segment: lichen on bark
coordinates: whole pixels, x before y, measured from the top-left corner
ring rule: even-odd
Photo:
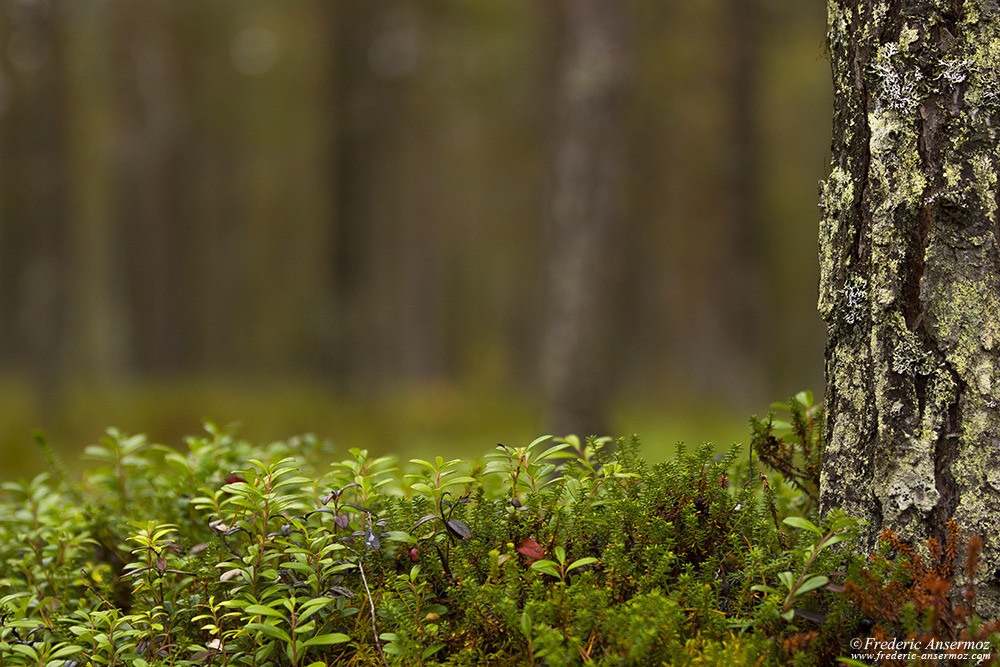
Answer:
[[[831,172],[821,187],[819,310],[828,327],[826,404],[829,412],[821,490],[822,511],[838,507],[870,522],[863,546],[872,548],[879,530],[887,527],[918,546],[932,536],[942,541],[948,519],[984,538],[983,565],[978,574],[980,612],[996,615],[1000,610],[1000,478],[1000,405],[995,398],[1000,380],[1000,261],[997,187],[1000,164],[1000,8],[995,0],[942,0],[910,2],[828,0],[828,39],[835,95]]]

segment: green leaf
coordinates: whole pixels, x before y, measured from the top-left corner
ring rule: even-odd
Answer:
[[[387,538],[392,541],[410,544],[418,542],[417,540],[408,533],[404,531],[388,531]]]
[[[794,527],[808,530],[822,536],[822,532],[820,528],[810,521],[802,517],[788,517],[784,519],[783,523]]]
[[[297,634],[312,633],[315,629],[315,621],[309,621],[309,622],[296,626],[293,633]]]
[[[520,628],[524,636],[530,641],[532,637],[532,624],[530,616],[526,613],[522,613],[520,620]]]
[[[567,570],[572,570],[576,568],[595,563],[599,562],[599,559],[591,557],[585,557],[577,560],[568,566]]]
[[[530,567],[535,570],[552,576],[558,578],[562,577],[556,563],[550,560],[539,560],[532,563]]]
[[[821,548],[826,548],[832,545],[847,539],[847,536],[843,535],[836,535],[829,538],[822,543]]]
[[[302,643],[306,646],[327,645],[331,645],[343,643],[350,641],[349,635],[342,633],[330,633],[328,634],[319,635],[306,640]]]
[[[283,630],[275,626],[264,623],[250,623],[245,626],[249,630],[254,630],[262,632],[262,633],[285,642],[291,642],[291,637]]]
[[[244,609],[247,613],[270,616],[280,618],[284,618],[281,612],[266,606],[257,604],[251,604]]]
[[[763,592],[767,594],[777,594],[778,592],[777,590],[769,586],[761,584],[758,584],[751,587],[751,591],[752,590]]]
[[[34,660],[38,660],[39,656],[36,650],[32,646],[25,644],[15,644],[11,646],[11,650],[15,652],[21,653],[29,657]]]
[[[462,476],[452,479],[448,479],[446,482],[447,485],[463,484],[475,483],[475,478],[467,476]]]
[[[191,467],[186,458],[174,451],[170,451],[164,454],[164,462],[181,472],[188,473],[192,471]]]
[[[50,659],[64,658],[83,651],[83,647],[77,646],[67,645],[59,648],[50,655]]]
[[[311,616],[333,602],[335,602],[334,598],[325,597],[310,599],[302,605],[303,612],[298,617],[299,622],[303,622]]]
[[[561,443],[547,449],[535,458],[536,461],[542,461],[558,453],[559,453],[567,447],[567,444]],[[572,452],[566,452],[564,453],[572,456]]]
[[[527,448],[529,450],[539,444],[548,440],[552,439],[554,437],[551,435],[543,435],[535,439],[529,444]]]
[[[795,592],[796,596],[801,595],[808,592],[826,585],[829,581],[828,577],[823,575],[815,575],[803,582]]]
[[[792,572],[788,571],[778,573],[778,578],[784,585],[788,590],[791,590],[794,584],[795,578]]]

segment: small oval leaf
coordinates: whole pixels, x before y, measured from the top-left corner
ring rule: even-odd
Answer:
[[[446,522],[446,525],[451,533],[464,540],[470,539],[472,535],[471,530],[468,525],[461,521],[456,519],[451,519]]]
[[[824,575],[815,575],[801,584],[797,590],[796,588],[795,595],[797,596],[821,587],[826,585],[829,581],[828,577]]]
[[[365,534],[365,545],[375,551],[379,551],[380,547],[380,542],[378,537],[374,531],[369,528]]]
[[[823,533],[820,528],[810,521],[802,517],[786,517],[783,522],[788,525],[798,528],[805,529],[820,535]]]

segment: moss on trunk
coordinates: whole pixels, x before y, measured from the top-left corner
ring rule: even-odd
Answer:
[[[946,520],[984,538],[983,564],[978,573],[980,612],[996,616],[1000,603],[1000,358],[1000,256],[998,249],[997,172],[1000,162],[1000,11],[995,0],[911,2],[829,0],[829,43],[835,91],[831,173],[821,187],[820,276],[819,309],[827,325],[827,446],[823,469],[821,502],[824,513],[837,506],[871,522],[865,545],[871,547],[882,527],[918,544],[933,536],[943,543]]]

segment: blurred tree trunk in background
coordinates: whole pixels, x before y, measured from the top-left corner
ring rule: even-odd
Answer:
[[[443,283],[444,260],[438,206],[435,136],[427,129],[430,122],[414,91],[427,60],[433,20],[419,5],[384,0],[375,2],[347,3],[337,10],[339,30],[335,39],[336,78],[334,85],[340,107],[335,145],[336,215],[333,248],[334,297],[341,321],[337,323],[338,367],[350,377],[370,385],[441,379],[445,365]]]
[[[760,8],[758,0],[729,0],[727,9],[730,52],[726,90],[729,97],[727,107],[730,122],[729,153],[726,191],[729,197],[729,226],[719,274],[718,313],[721,319],[715,328],[723,337],[713,348],[717,358],[711,373],[721,385],[714,390],[735,400],[744,400],[759,395],[764,383],[763,370],[764,353],[763,324],[765,291],[762,282],[764,258],[762,254],[760,154],[758,139],[758,77]]]
[[[677,3],[582,0],[416,3],[407,0],[191,2],[10,0],[0,5],[0,389],[24,395],[23,381],[39,377],[47,389],[66,379],[75,397],[156,385],[236,384],[259,391],[283,381],[329,381],[343,392],[412,390],[420,399],[472,393],[548,400],[548,429],[585,434],[607,432],[605,404],[613,387],[622,407],[718,398],[730,407],[753,382],[756,341],[763,337],[783,351],[781,372],[794,389],[821,381],[817,354],[823,337],[801,313],[815,300],[811,266],[797,249],[815,243],[800,220],[815,205],[812,186],[823,174],[828,83],[822,72],[820,6],[791,0]],[[779,316],[756,318],[761,282],[783,286],[767,303]],[[627,252],[628,287],[617,277]],[[757,26],[754,6],[767,7]]]
[[[16,94],[11,94],[0,139],[0,216],[4,229],[0,253],[0,312],[6,313],[0,325],[0,352],[20,370],[35,369],[43,408],[50,408],[59,395],[60,384],[72,356],[69,308],[73,270],[69,248],[72,233],[69,168],[69,123],[71,116],[67,98],[68,80],[62,2],[26,3],[7,6],[13,29],[5,43],[13,70],[9,85]]]
[[[608,406],[614,361],[617,289],[620,283],[620,247],[626,221],[624,208],[625,148],[625,98],[630,77],[631,59],[627,5],[617,0],[559,0],[562,48],[556,96],[554,180],[551,195],[551,223],[547,283],[546,330],[542,341],[541,368],[546,407],[546,428],[559,435],[575,433],[581,436],[608,434]]]
[[[1000,14],[996,6],[969,0],[919,8],[883,0],[833,1],[829,4],[829,40],[835,95],[831,171],[821,190],[820,276],[819,309],[828,327],[825,448],[821,484],[822,513],[838,509],[868,521],[861,546],[874,550],[880,530],[889,529],[924,552],[928,538],[946,545],[949,521],[984,540],[975,605],[985,619],[1000,613],[1000,523],[1000,404],[996,401],[1000,374],[1000,231],[997,220],[998,172],[1000,168]]]
[[[194,272],[186,268],[182,244],[190,240],[184,208],[184,174],[195,167],[185,153],[189,108],[180,58],[192,55],[177,42],[178,34],[168,28],[170,7],[145,3],[122,2],[111,5],[114,40],[112,56],[116,119],[114,191],[115,217],[121,233],[118,262],[131,320],[130,352],[137,372],[177,372],[190,362],[183,340],[194,331],[185,314],[185,289]]]

